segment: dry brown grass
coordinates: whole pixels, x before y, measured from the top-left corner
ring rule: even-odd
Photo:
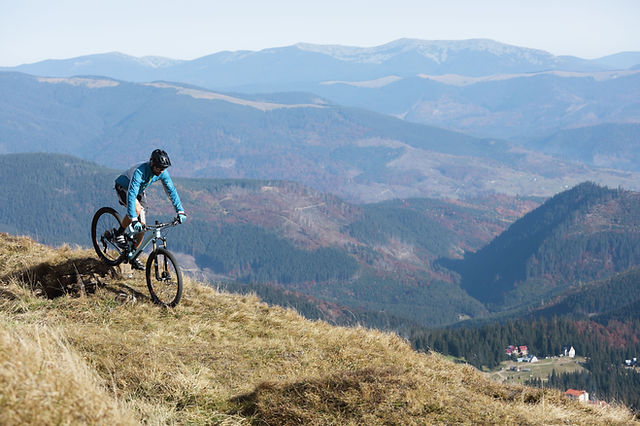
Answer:
[[[114,399],[113,393],[107,391],[104,382],[64,340],[57,331],[49,327],[32,324],[25,325],[13,323],[4,314],[0,314],[0,390],[0,424],[6,425],[43,424],[135,424],[134,418]]]
[[[17,424],[33,420],[37,423],[120,423],[141,422],[156,424],[518,424],[633,424],[631,413],[620,407],[598,409],[565,400],[559,392],[495,384],[472,368],[453,364],[438,355],[418,354],[396,335],[358,328],[342,328],[305,320],[293,311],[265,305],[255,297],[226,294],[187,279],[182,303],[173,310],[161,309],[150,302],[142,274],[136,272],[133,278],[116,277],[94,265],[95,254],[66,247],[55,250],[21,239],[0,235],[0,381],[0,423]],[[97,282],[87,295],[76,294],[73,280],[58,283],[67,290],[65,295],[48,300],[44,287],[55,284],[57,274],[76,276],[68,271],[78,271],[82,282]],[[40,365],[47,365],[47,374],[37,374]]]

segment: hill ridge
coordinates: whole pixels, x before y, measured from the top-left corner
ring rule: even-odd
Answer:
[[[585,182],[551,198],[513,223],[509,228],[478,251],[465,254],[464,260],[444,260],[443,264],[460,272],[462,276],[462,286],[473,296],[493,307],[516,307],[521,299],[528,299],[529,303],[540,302],[584,281],[603,279],[640,264],[640,252],[634,248],[639,237],[637,227],[640,220],[635,213],[635,206],[640,205],[640,194],[620,188],[614,189],[600,186],[592,182]]]
[[[617,55],[626,58],[639,52],[623,52],[591,60],[567,55],[554,55],[544,50],[510,44],[486,38],[475,38],[460,40],[430,40],[411,38],[402,38],[371,47],[300,42],[290,45],[253,50],[220,51],[189,60],[185,60],[149,55],[138,57],[118,52],[107,52],[62,59],[49,59],[29,64],[23,64],[13,67],[2,67],[3,70],[29,70],[47,65],[57,67],[70,63],[70,67],[96,66],[92,61],[100,62],[112,58],[119,61],[128,61],[133,65],[151,70],[158,68],[184,67],[194,63],[201,63],[217,59],[221,63],[236,61],[265,54],[271,55],[292,50],[292,49],[325,55],[339,61],[381,64],[407,52],[414,52],[439,64],[446,62],[447,55],[452,52],[468,51],[485,53],[497,57],[507,55],[511,56],[511,63],[521,59],[531,67],[537,67],[538,70],[547,66],[574,68],[587,66],[603,69],[619,66],[620,61],[615,61]],[[502,66],[509,66],[508,62]],[[636,63],[631,61],[631,66]]]
[[[638,422],[622,407],[595,408],[568,401],[557,391],[494,384],[471,367],[456,365],[435,354],[426,355],[411,351],[407,342],[394,335],[358,328],[341,328],[302,319],[296,312],[264,305],[254,296],[236,296],[216,291],[188,278],[183,302],[173,310],[160,309],[149,302],[142,277],[135,273],[129,278],[114,272],[101,277],[95,291],[84,295],[68,291],[64,296],[47,299],[38,294],[44,276],[26,272],[60,273],[59,264],[95,262],[93,253],[64,246],[56,249],[36,244],[31,239],[0,234],[0,423],[34,422],[187,423],[370,424],[533,423],[630,424]],[[47,375],[36,374],[41,365],[48,365]]]

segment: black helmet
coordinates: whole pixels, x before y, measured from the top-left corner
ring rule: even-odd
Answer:
[[[152,152],[150,160],[152,166],[164,168],[171,166],[171,162],[168,155],[165,151],[160,149],[157,149]]]

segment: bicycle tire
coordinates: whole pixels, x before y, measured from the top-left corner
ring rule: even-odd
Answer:
[[[159,248],[150,254],[147,260],[145,272],[148,288],[153,302],[159,305],[167,307],[175,307],[179,302],[181,298],[183,289],[182,276],[181,271],[176,260],[172,253],[163,248]],[[167,270],[170,262],[172,270]]]
[[[109,251],[109,254],[113,252],[114,256],[110,256],[107,254],[108,250],[108,246],[101,240],[104,236],[104,234],[107,229],[98,229],[98,223],[103,219],[109,219],[108,216],[110,216],[117,222],[118,228],[121,224],[122,220],[118,212],[114,209],[110,207],[102,207],[93,216],[91,228],[91,237],[94,248],[99,258],[105,263],[111,266],[117,266],[125,260],[125,255],[121,254],[115,250]]]

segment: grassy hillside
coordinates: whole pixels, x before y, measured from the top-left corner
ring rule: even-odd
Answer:
[[[1,234],[0,239],[0,424],[102,423],[115,424],[151,423],[230,424],[425,424],[479,423],[544,424],[638,424],[626,409],[619,407],[594,408],[563,399],[561,392],[495,384],[470,367],[452,364],[438,355],[417,354],[398,336],[357,328],[339,328],[302,319],[296,312],[267,306],[254,297],[225,294],[188,279],[182,304],[170,311],[151,305],[141,276],[136,271],[131,278],[99,266],[92,253],[63,247],[55,249],[39,245],[30,240]],[[65,294],[60,297],[46,298],[57,288]]]

